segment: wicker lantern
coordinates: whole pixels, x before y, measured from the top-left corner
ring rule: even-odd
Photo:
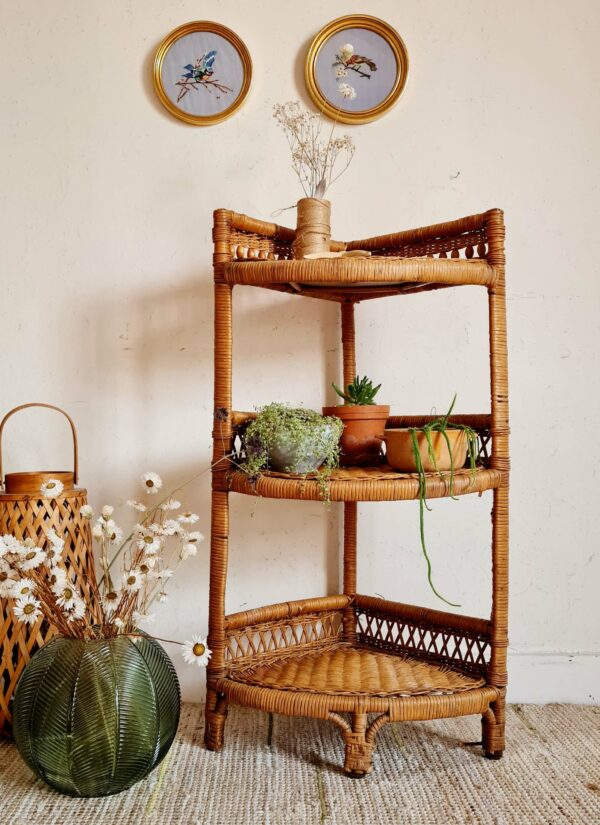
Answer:
[[[32,403],[17,407],[6,414],[0,424],[0,535],[11,534],[21,541],[30,538],[40,545],[45,539],[46,531],[51,528],[64,540],[64,556],[68,574],[77,584],[85,599],[89,598],[90,586],[95,580],[90,523],[80,516],[80,509],[87,501],[87,490],[77,487],[78,461],[77,437],[74,423],[68,414],[59,408],[48,404]],[[68,420],[72,431],[74,450],[74,471],[26,472],[3,474],[2,457],[2,436],[5,423],[14,413],[30,407],[43,407],[61,412]],[[35,651],[56,633],[44,619],[29,627],[14,620],[9,600],[0,599],[0,734],[11,736],[11,702],[20,674]],[[60,480],[64,487],[57,498],[45,498],[40,491],[40,486],[51,478]]]

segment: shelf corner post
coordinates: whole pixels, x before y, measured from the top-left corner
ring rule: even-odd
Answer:
[[[489,314],[492,444],[491,467],[502,471],[502,482],[494,492],[492,519],[492,603],[491,617],[492,633],[488,682],[501,690],[501,697],[490,706],[490,711],[482,717],[484,753],[491,758],[500,758],[504,749],[505,694],[507,678],[509,567],[508,551],[509,543],[509,436],[508,367],[505,283],[505,228],[502,210],[494,209],[485,214],[488,246],[488,262],[496,271],[497,276],[495,284],[488,289],[489,301]]]
[[[227,712],[227,699],[215,689],[215,682],[225,674],[225,600],[228,554],[229,522],[229,500],[227,483],[228,457],[233,447],[233,436],[231,412],[232,402],[232,286],[221,279],[222,265],[231,259],[230,244],[232,213],[227,210],[215,210],[213,231],[214,249],[214,396],[211,529],[208,643],[213,655],[207,667],[207,684],[205,742],[208,749],[217,750],[222,747],[224,725]]]
[[[357,502],[345,502],[344,507],[343,583],[343,594],[352,598],[356,595],[357,587],[357,523],[358,517]],[[343,356],[343,370],[344,388],[352,382],[356,374],[355,323],[354,302],[350,300],[341,303],[341,325]],[[352,606],[344,610],[343,626],[344,638],[348,640],[354,639],[356,635],[356,614]]]

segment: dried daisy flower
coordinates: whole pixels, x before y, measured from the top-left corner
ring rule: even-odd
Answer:
[[[35,595],[36,583],[32,578],[21,578],[13,583],[10,593],[11,597],[15,599],[23,598],[28,595]]]
[[[121,543],[123,539],[123,530],[112,520],[106,523],[104,530],[106,537],[111,544],[116,545]]]
[[[104,611],[107,616],[111,616],[118,606],[121,599],[121,595],[118,591],[112,590],[108,590],[102,598],[102,606]]]
[[[70,582],[66,582],[54,587],[53,590],[57,598],[57,604],[64,609],[69,610],[75,606],[78,596],[74,586]]]
[[[190,641],[186,641],[182,646],[182,655],[187,664],[195,664],[198,666],[206,666],[211,658],[212,652],[207,645],[207,639],[198,635],[194,635]]]
[[[33,595],[27,595],[17,599],[13,607],[14,614],[17,620],[25,624],[34,625],[38,619],[42,614],[40,607],[40,603]]]
[[[65,611],[65,615],[69,623],[72,622],[78,621],[84,618],[86,611],[86,605],[84,601],[81,597],[77,596],[73,602]]]
[[[166,519],[163,524],[163,534],[167,536],[171,536],[182,532],[183,528],[180,522],[176,520],[172,519]]]
[[[91,520],[93,518],[94,514],[93,508],[88,504],[81,507],[79,512],[81,517],[87,520]]]
[[[187,543],[182,546],[180,553],[180,557],[182,560],[186,560],[197,555],[197,546],[193,543]]]
[[[49,479],[41,485],[40,490],[43,496],[47,498],[56,498],[62,494],[64,487],[63,483],[60,480],[51,478]]]
[[[16,579],[13,572],[8,572],[0,569],[0,598],[6,598],[13,597],[13,590],[16,583]]]
[[[35,569],[44,563],[47,557],[45,552],[40,548],[36,547],[30,540],[27,540],[18,553],[19,557],[18,566],[22,571],[29,571]]]
[[[136,544],[137,549],[141,551],[146,555],[153,555],[159,553],[162,547],[161,539],[153,534],[149,533],[137,539]]]
[[[132,499],[127,500],[127,505],[132,508],[139,512],[146,512],[147,508],[145,504]]]
[[[144,582],[143,575],[138,571],[133,569],[124,573],[122,580],[122,589],[130,593],[134,593],[141,590]]]
[[[68,580],[67,574],[63,568],[56,566],[49,571],[47,580],[51,589],[55,592],[55,588],[59,589],[67,584]]]
[[[182,524],[191,524],[195,523],[199,520],[199,516],[197,514],[187,511],[189,512],[185,512],[178,516],[178,521]]]
[[[159,492],[163,485],[162,480],[158,474],[154,472],[146,472],[142,477],[147,493],[151,494],[155,494]]]

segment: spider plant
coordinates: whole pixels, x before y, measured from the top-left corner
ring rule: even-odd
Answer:
[[[442,596],[433,584],[431,562],[427,549],[425,535],[425,510],[431,510],[427,502],[426,493],[426,483],[427,479],[420,454],[417,435],[422,432],[427,442],[428,454],[429,458],[437,474],[442,480],[446,480],[446,475],[439,469],[432,441],[432,433],[438,433],[443,437],[448,450],[450,461],[450,467],[448,483],[448,489],[450,497],[456,500],[454,493],[454,478],[455,474],[454,457],[447,433],[448,429],[460,430],[464,432],[467,443],[467,454],[472,484],[475,477],[478,449],[478,436],[475,430],[467,425],[450,422],[450,417],[456,402],[456,393],[448,411],[444,416],[439,417],[420,428],[410,428],[414,459],[419,483],[419,515],[421,548],[427,565],[428,581],[433,592],[439,599],[452,606],[457,607],[461,605],[452,602]]]

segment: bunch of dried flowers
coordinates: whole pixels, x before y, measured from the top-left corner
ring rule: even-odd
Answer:
[[[167,602],[169,582],[180,564],[195,556],[204,536],[192,527],[200,519],[196,513],[181,510],[183,505],[170,494],[153,506],[134,499],[126,502],[139,516],[127,538],[113,518],[114,508],[105,504],[93,525],[92,534],[99,547],[102,576],[98,582],[94,576],[87,582],[90,596],[84,596],[68,573],[64,553],[64,540],[52,529],[46,530],[46,538],[39,547],[30,538],[22,542],[10,535],[0,536],[0,597],[12,599],[14,616],[25,625],[34,625],[43,617],[63,636],[82,639],[112,638],[118,635],[138,635],[139,627],[152,622],[156,616],[150,610],[153,604]],[[180,643],[185,661],[206,666],[211,654],[204,638],[195,635],[190,642]],[[143,487],[149,496],[157,495],[164,484],[158,474],[150,472],[142,476]],[[51,479],[43,485],[42,495],[52,498],[61,494],[62,486],[59,480]],[[80,515],[90,521],[94,520],[93,508],[86,504],[81,508]]]
[[[350,164],[354,155],[355,147],[351,137],[347,134],[340,137],[334,137],[335,119],[327,138],[323,134],[323,119],[321,113],[313,113],[304,109],[298,101],[290,101],[282,104],[276,104],[273,108],[273,116],[286,135],[291,152],[292,168],[298,177],[306,197],[323,198],[330,186],[340,177]]]

